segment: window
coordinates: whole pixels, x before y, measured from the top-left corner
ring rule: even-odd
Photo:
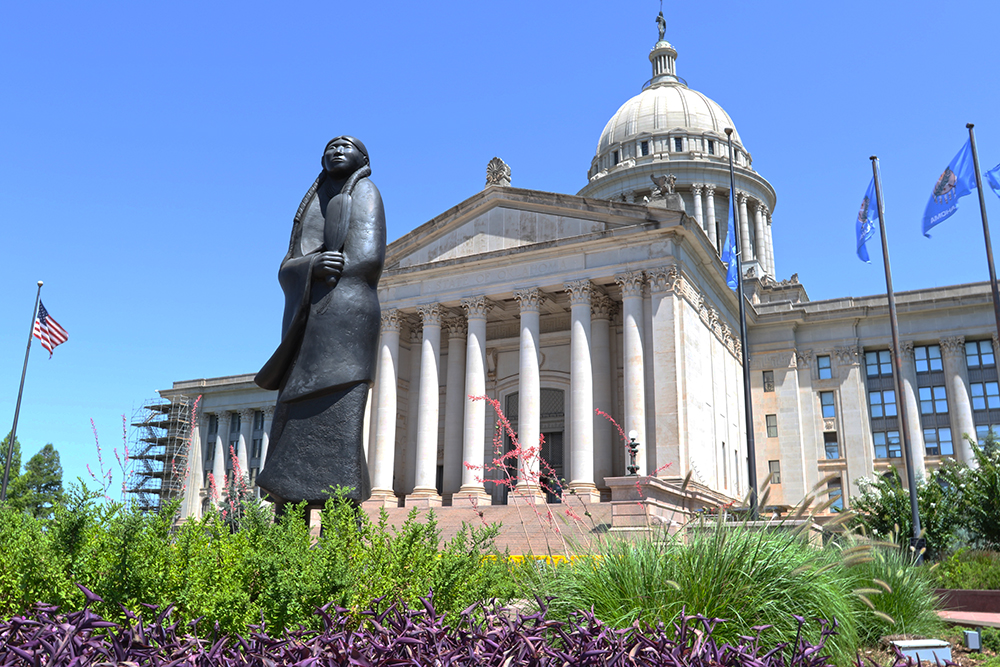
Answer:
[[[827,460],[837,459],[841,458],[839,448],[837,433],[833,432],[825,432],[824,437],[825,455]]]
[[[771,393],[775,391],[774,384],[774,371],[763,371],[763,392]]]
[[[934,371],[940,371],[943,369],[940,349],[940,345],[932,345],[928,346],[923,346],[915,347],[914,350],[916,369],[917,373],[922,373]]]
[[[992,431],[995,438],[1000,436],[1000,424],[982,424],[980,425],[976,425],[976,437],[978,442],[982,442],[987,439],[991,431]]]
[[[781,485],[780,468],[780,462],[777,460],[769,460],[768,463],[769,471],[771,478],[771,485]]]
[[[721,459],[722,463],[723,483],[723,488],[728,488],[728,478],[727,459],[727,455],[725,442],[721,442]]]
[[[832,379],[831,357],[827,355],[819,355],[817,359],[819,379]]]
[[[892,365],[890,352],[887,350],[866,352],[865,356],[867,373],[868,377],[892,377]]]
[[[948,414],[948,409],[945,386],[935,386],[931,387],[918,387],[921,414],[929,415],[932,414]]]
[[[986,382],[984,383],[970,383],[970,389],[972,400],[972,406],[973,410],[977,410],[996,409],[1000,408],[1000,385],[996,382]]]
[[[767,437],[772,438],[778,437],[777,418],[775,414],[769,414],[765,416],[766,423]]]
[[[902,455],[901,450],[899,431],[885,431],[883,432],[874,432],[873,435],[875,454],[875,458],[901,458]]]
[[[884,391],[870,391],[869,395],[870,417],[872,418],[893,417],[897,416],[895,397],[895,392],[892,390]]]
[[[950,428],[925,428],[923,432],[926,450],[927,455],[954,455]]]
[[[646,156],[649,155],[649,141],[642,141],[640,145],[641,153],[642,156]]]
[[[262,438],[253,438],[252,443],[251,458],[258,458],[261,456],[262,448]]]
[[[209,487],[211,481],[209,477],[212,473],[212,469],[206,468],[203,473],[203,487]]]
[[[249,473],[249,484],[251,487],[254,485],[259,469],[255,467],[251,467]]]
[[[234,433],[238,435],[241,427],[241,418],[239,412],[231,412],[230,415],[230,420],[229,431],[231,439]]]
[[[841,512],[844,509],[842,482],[839,478],[830,481],[828,484],[828,496],[833,501],[829,508],[831,512]]]
[[[683,140],[680,138],[674,138],[674,148],[675,152],[683,152]]]
[[[218,419],[218,415],[214,414],[209,415],[208,428],[208,432],[210,436],[214,437],[218,433],[219,429]]]
[[[715,154],[715,145],[714,140],[710,139],[708,140],[707,141],[707,152],[710,156]]]
[[[967,366],[970,368],[980,368],[990,366],[995,366],[995,359],[992,341],[986,340],[984,341],[975,341],[966,343],[966,348]]]
[[[615,165],[619,164],[619,153],[618,151],[614,151],[612,155],[613,163]]]
[[[264,428],[264,412],[259,410],[254,412],[254,416],[253,429],[256,431],[262,431]]]
[[[830,391],[819,393],[822,409],[822,414],[823,418],[832,418],[836,416],[836,412],[834,402],[834,392]]]

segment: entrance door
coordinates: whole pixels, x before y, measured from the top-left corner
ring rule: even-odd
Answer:
[[[539,464],[540,478],[545,490],[547,503],[561,502],[564,473],[564,391],[558,389],[542,388],[540,399],[540,426],[544,439]],[[485,478],[493,480],[501,480],[492,485],[493,504],[506,504],[509,491],[509,482],[502,481],[517,478],[518,462],[514,456],[502,458],[504,466],[493,466]],[[505,414],[514,432],[518,433],[519,394],[515,392],[507,396],[504,402]],[[514,445],[508,435],[503,434],[504,453],[509,454],[513,451]]]

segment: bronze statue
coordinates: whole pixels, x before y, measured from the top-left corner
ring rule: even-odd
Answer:
[[[380,322],[377,286],[384,262],[386,233],[383,205],[378,188],[367,178],[371,173],[367,148],[356,137],[340,136],[327,143],[322,160],[323,169],[303,199],[294,218],[288,252],[281,263],[278,276],[285,298],[281,343],[254,379],[261,388],[279,391],[274,416],[267,459],[256,483],[278,503],[306,501],[311,506],[324,504],[332,484],[353,488],[348,497],[358,503],[370,498],[370,483],[363,440],[363,425],[367,395],[374,378]]]
[[[656,21],[658,28],[659,37],[659,41],[664,41],[666,28],[666,23],[661,9],[657,17]]]

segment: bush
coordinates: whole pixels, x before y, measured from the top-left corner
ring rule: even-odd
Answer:
[[[736,641],[740,635],[753,635],[755,626],[767,625],[774,641],[793,643],[800,629],[795,617],[836,620],[840,627],[827,644],[838,664],[850,664],[858,644],[858,606],[850,600],[855,579],[837,566],[840,556],[831,550],[820,550],[786,531],[755,531],[746,526],[720,523],[702,524],[688,531],[688,545],[663,533],[641,541],[605,540],[598,559],[581,559],[570,565],[542,567],[532,583],[539,595],[556,595],[550,601],[552,612],[565,619],[573,609],[593,609],[596,616],[614,627],[627,627],[637,621],[648,624],[677,622],[686,612],[729,621],[715,632],[722,641]],[[816,642],[822,629],[812,622],[804,628],[805,636]]]
[[[952,589],[996,590],[1000,588],[1000,553],[990,551],[976,550],[964,548],[939,563],[935,569],[937,587]]]
[[[313,610],[331,601],[349,609],[383,608],[396,601],[416,604],[419,596],[434,590],[439,613],[456,613],[479,600],[496,598],[506,602],[513,594],[508,562],[493,547],[497,527],[463,528],[453,540],[442,546],[432,512],[422,523],[413,512],[398,532],[389,530],[385,513],[375,524],[341,495],[329,501],[322,514],[323,533],[317,541],[311,537],[303,508],[291,508],[276,522],[269,507],[249,503],[235,521],[215,511],[175,527],[176,503],[157,514],[146,514],[115,503],[101,504],[83,488],[50,522],[0,506],[0,553],[4,553],[5,567],[0,569],[0,618],[24,612],[40,601],[71,610],[81,609],[86,600],[74,584],[80,582],[103,600],[92,604],[95,610],[114,621],[127,620],[122,608],[143,609],[142,605],[174,606],[174,618],[182,624],[203,616],[202,631],[244,632],[249,625],[263,620],[274,627],[318,626],[321,620]]]

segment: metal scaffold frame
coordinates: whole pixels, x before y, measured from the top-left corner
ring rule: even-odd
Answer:
[[[180,396],[169,400],[155,399],[148,401],[133,415],[129,457],[132,467],[127,492],[134,495],[136,504],[144,511],[156,512],[167,502],[182,495],[187,472],[191,433],[192,405],[188,397]]]

